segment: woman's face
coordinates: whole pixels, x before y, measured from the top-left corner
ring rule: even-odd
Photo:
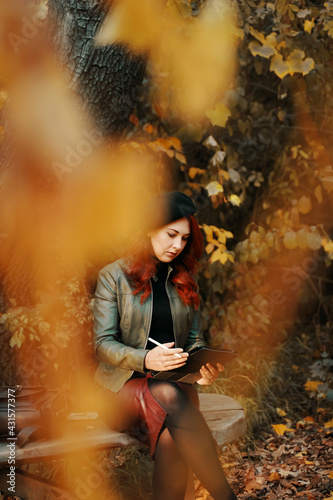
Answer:
[[[182,218],[170,223],[167,225],[150,233],[151,239],[151,243],[155,256],[162,262],[168,263],[178,256],[183,250],[190,235],[190,226],[189,222],[186,218]]]

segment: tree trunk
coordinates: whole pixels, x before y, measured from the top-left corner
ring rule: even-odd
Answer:
[[[55,22],[55,29],[52,34],[55,45],[58,51],[60,61],[70,70],[71,79],[70,86],[76,90],[81,98],[83,109],[87,109],[95,120],[96,126],[103,134],[114,134],[123,131],[136,104],[142,95],[142,84],[145,68],[145,64],[142,58],[132,55],[129,50],[120,44],[98,47],[94,46],[94,38],[106,15],[107,11],[103,5],[96,0],[49,0],[50,16]]]

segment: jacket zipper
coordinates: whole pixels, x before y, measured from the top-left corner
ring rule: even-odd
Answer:
[[[167,282],[171,273],[173,269],[172,269],[170,265],[169,268],[167,276],[165,282],[165,289],[168,297],[170,308],[172,318],[173,330],[173,334],[175,343],[175,347],[177,347],[176,343],[175,326],[174,318],[174,314],[169,294],[167,288]]]
[[[144,348],[145,349],[147,345],[148,341],[149,334],[151,326],[152,319],[153,305],[153,289],[151,280],[150,279],[151,293],[151,301],[149,313],[150,314],[147,331],[146,336],[146,338]]]

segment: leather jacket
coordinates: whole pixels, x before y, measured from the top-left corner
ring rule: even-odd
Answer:
[[[106,266],[99,272],[95,294],[94,313],[94,345],[97,357],[100,362],[95,374],[95,380],[102,386],[114,392],[118,392],[135,371],[146,373],[144,362],[147,351],[146,347],[151,323],[153,302],[151,293],[145,302],[141,305],[141,294],[133,295],[133,290],[127,277],[125,271],[128,260],[124,258],[116,261]],[[166,282],[166,290],[169,298],[174,330],[175,342],[175,347],[181,347],[186,351],[205,344],[201,328],[200,312],[192,307],[184,305],[174,285],[169,279],[173,267],[169,266]]]

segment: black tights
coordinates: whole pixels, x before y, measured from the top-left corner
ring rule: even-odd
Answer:
[[[222,469],[217,452],[215,442],[202,414],[193,404],[186,393],[175,383],[150,379],[148,382],[150,391],[154,398],[167,413],[165,421],[165,427],[160,436],[156,448],[154,457],[153,500],[184,500],[189,469],[191,469],[215,500],[236,500]]]

